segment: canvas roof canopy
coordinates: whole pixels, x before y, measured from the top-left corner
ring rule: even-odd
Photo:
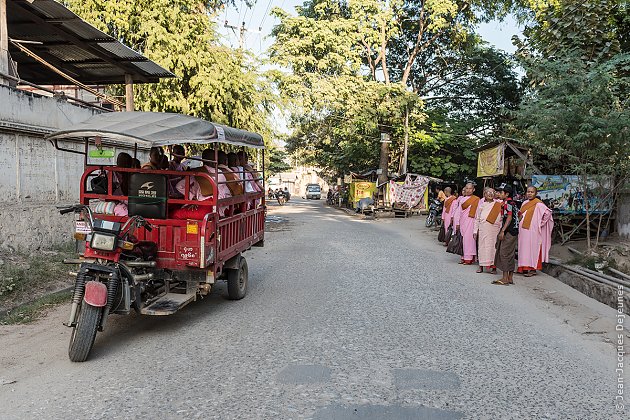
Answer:
[[[148,112],[115,112],[97,115],[85,121],[47,136],[49,140],[92,138],[99,137],[103,140],[109,140],[125,144],[152,147],[188,143],[206,144],[213,143],[221,143],[239,146],[264,149],[263,137],[258,134],[206,121],[195,117],[172,113]]]
[[[160,78],[175,77],[172,73],[86,22],[55,0],[12,0],[7,2],[7,28],[10,39],[27,49],[66,74],[85,84],[125,84],[125,74],[130,75],[135,83],[151,83],[158,82]],[[12,58],[17,64],[17,74],[20,79],[41,85],[60,84],[67,84],[68,80],[45,66],[13,44],[9,44],[9,51]]]

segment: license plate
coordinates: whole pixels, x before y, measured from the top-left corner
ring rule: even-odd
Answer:
[[[178,246],[178,259],[184,261],[199,261],[199,247],[193,246]]]
[[[92,232],[88,226],[86,221],[75,221],[75,232],[77,233],[88,234]]]

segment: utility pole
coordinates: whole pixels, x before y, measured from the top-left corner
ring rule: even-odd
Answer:
[[[389,143],[391,143],[390,137],[389,133],[382,132],[381,137],[380,159],[379,166],[380,173],[378,176],[378,184],[380,185],[386,183],[388,180],[389,150]]]
[[[242,22],[240,27],[235,26],[230,24],[227,20],[225,20],[224,27],[231,29],[234,33],[234,34],[238,36],[239,40],[239,49],[243,49],[244,45],[245,35],[246,32],[253,33],[261,33],[262,29],[260,27],[258,31],[251,30],[245,27],[245,21]],[[238,35],[236,34],[238,29]]]
[[[408,149],[409,133],[409,112],[407,106],[405,110],[404,129],[404,147],[403,158],[402,173],[405,174],[407,173]]]
[[[8,75],[9,73],[9,57],[8,48],[9,40],[7,24],[7,0],[0,0],[0,73]],[[0,84],[9,84],[7,79],[6,81],[4,77],[0,76]]]

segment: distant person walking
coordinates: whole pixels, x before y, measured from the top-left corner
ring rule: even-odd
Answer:
[[[523,273],[526,278],[536,274],[536,270],[542,270],[542,262],[549,262],[549,253],[551,246],[551,236],[554,224],[552,212],[541,200],[536,197],[537,191],[536,187],[531,186],[527,188],[526,196],[527,200],[523,202],[519,214],[521,218],[519,228],[518,251],[518,272]]]
[[[498,189],[500,197],[502,201],[502,222],[497,239],[495,258],[495,265],[503,274],[501,279],[493,281],[492,284],[505,285],[513,284],[513,274],[515,267],[515,255],[519,232],[518,211],[516,205],[512,197],[513,191],[510,185],[502,184]]]
[[[500,201],[494,199],[495,192],[493,188],[488,187],[484,189],[484,198],[479,204],[477,211],[474,230],[474,236],[478,243],[478,255],[479,267],[476,273],[482,273],[485,268],[494,275],[496,273],[495,260],[497,238],[502,225],[501,212],[502,205]]]

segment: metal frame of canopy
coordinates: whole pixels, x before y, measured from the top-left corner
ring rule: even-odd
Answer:
[[[84,156],[84,166],[88,168],[89,139],[98,140],[104,145],[126,145],[133,148],[136,159],[139,144],[145,148],[165,146],[188,143],[201,144],[225,144],[262,150],[262,172],[265,173],[265,148],[263,138],[258,134],[206,121],[202,119],[182,114],[153,112],[117,112],[100,114],[73,126],[50,134],[45,137],[58,150]],[[59,146],[58,140],[71,140],[74,139],[84,139],[84,150],[80,151],[66,148]],[[188,159],[195,160],[217,166],[218,150],[215,149],[214,161],[211,161],[196,157],[187,157]]]
[[[148,112],[122,112],[116,113],[99,114],[85,121],[63,130],[50,134],[45,138],[55,142],[60,139],[83,138],[90,138],[99,137],[103,139],[132,145],[140,144],[146,147],[155,147],[186,143],[206,144],[215,143],[222,143],[261,149],[265,147],[262,137],[258,134],[210,122],[191,116],[172,113]]]

